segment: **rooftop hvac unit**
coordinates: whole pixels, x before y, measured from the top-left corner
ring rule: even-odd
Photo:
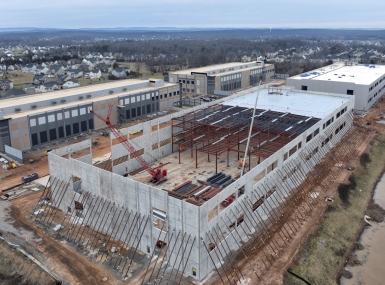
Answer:
[[[83,98],[83,96],[79,96],[79,100],[82,100]]]
[[[123,91],[127,91],[127,88],[123,88]]]
[[[110,89],[109,94],[113,94],[114,92],[115,91],[111,90]]]
[[[91,98],[91,96],[93,95],[89,94],[88,93],[87,98]]]
[[[38,105],[34,104],[32,105],[31,106],[32,110],[33,109],[37,108],[37,106]]]
[[[22,108],[18,107],[16,108],[15,109],[16,113],[17,112],[21,111],[21,109]]]
[[[63,99],[62,98],[61,103],[65,103],[66,101],[67,100]]]
[[[57,104],[57,101],[52,101],[52,105],[53,105]]]

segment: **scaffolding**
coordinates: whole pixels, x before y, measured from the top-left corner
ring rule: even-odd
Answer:
[[[273,84],[268,86],[268,94],[278,94],[282,95],[282,86],[286,85],[283,83],[279,84]]]

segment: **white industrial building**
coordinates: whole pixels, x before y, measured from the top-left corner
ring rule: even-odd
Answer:
[[[155,167],[161,162],[168,171],[168,179],[157,185],[149,183],[149,174],[143,170],[133,154],[129,154],[122,144],[116,143],[116,138],[111,134],[111,157],[106,168],[93,158],[91,141],[86,141],[49,152],[49,162],[51,190],[42,195],[49,196],[53,205],[67,214],[61,222],[64,227],[59,234],[97,255],[104,252],[120,272],[129,279],[139,272],[129,267],[137,261],[133,256],[140,253],[153,258],[159,266],[149,265],[143,279],[160,280],[165,271],[179,281],[179,272],[201,282],[221,266],[221,260],[237,252],[242,244],[253,236],[263,235],[263,226],[268,227],[273,224],[275,207],[293,196],[292,192],[306,177],[329,151],[353,127],[353,112],[355,97],[347,95],[333,95],[290,89],[286,89],[273,93],[266,87],[260,90],[249,150],[249,170],[240,178],[239,153],[244,153],[254,104],[258,92],[256,87],[219,100],[175,113],[120,130],[146,161]],[[80,220],[79,224],[87,225],[96,230],[82,240],[83,233],[76,234],[77,228],[86,228],[72,224]],[[56,225],[55,215],[45,215],[42,210],[39,219],[49,225]],[[212,178],[220,175],[230,177],[225,184],[212,184]],[[222,202],[234,194],[234,202],[224,207]],[[166,246],[160,250],[156,245],[159,240],[167,242]],[[142,131],[141,136],[130,139],[130,133]],[[100,233],[100,239],[89,244],[89,240]],[[127,263],[117,266],[116,258],[121,258]],[[119,246],[122,250],[117,254],[114,250]],[[80,157],[83,150],[88,152]],[[124,252],[125,246],[131,250]]]
[[[377,65],[371,65],[367,64],[363,65],[348,61],[343,63],[334,64],[308,72],[288,78],[286,81],[287,86],[291,86],[298,90],[303,90],[336,94],[340,94],[355,95],[355,109],[361,111],[366,111],[370,109],[385,91],[385,66]]]

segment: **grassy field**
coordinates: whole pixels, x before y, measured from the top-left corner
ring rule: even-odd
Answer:
[[[340,265],[344,264],[345,260],[345,255],[355,242],[363,226],[363,217],[368,204],[372,196],[372,192],[384,170],[385,164],[385,134],[381,134],[375,139],[370,151],[371,162],[367,164],[366,170],[362,165],[353,172],[356,177],[357,185],[355,189],[349,191],[349,204],[345,203],[338,198],[336,199],[335,203],[331,204],[324,214],[324,218],[320,227],[316,234],[308,240],[304,248],[297,257],[295,263],[290,270],[308,281],[313,285],[334,285],[339,272]],[[288,274],[287,274],[283,282],[287,285],[302,285],[306,283]]]
[[[25,88],[26,88],[25,84],[31,84],[33,79],[34,75],[33,73],[24,73],[20,70],[16,71],[8,71],[7,78],[8,76],[8,79],[12,80],[13,84],[15,89],[20,88],[18,89]]]

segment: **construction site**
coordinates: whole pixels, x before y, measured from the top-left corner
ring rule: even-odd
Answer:
[[[28,214],[34,223],[53,239],[65,242],[93,262],[111,270],[116,278],[126,284],[257,284],[296,235],[323,198],[323,191],[346,167],[345,162],[357,153],[358,148],[366,139],[366,133],[353,125],[354,96],[299,91],[277,85],[272,87],[256,87],[240,91],[231,96],[118,130],[111,123],[109,118],[117,113],[116,106],[111,106],[107,118],[94,113],[95,119],[104,121],[110,129],[110,152],[95,158],[93,142],[88,140],[55,149],[48,153],[49,179],[41,193],[34,193],[37,199]]]

